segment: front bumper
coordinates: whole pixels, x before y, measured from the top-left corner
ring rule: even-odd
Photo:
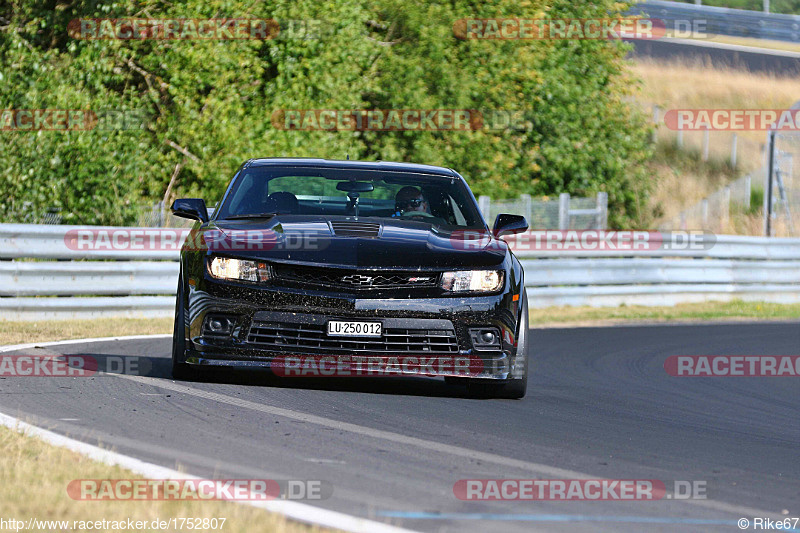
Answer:
[[[216,286],[207,291],[190,288],[188,300],[189,319],[185,362],[197,366],[270,369],[278,375],[289,357],[324,358],[338,368],[353,364],[355,357],[369,357],[367,364],[378,364],[383,371],[380,375],[418,375],[454,376],[503,380],[509,379],[513,371],[517,325],[516,307],[508,294],[470,297],[424,298],[369,298],[280,290],[230,295]],[[324,325],[331,319],[351,319],[377,321],[383,324],[381,340],[346,340],[338,344],[324,334]],[[500,345],[495,349],[476,349],[471,342],[470,327],[494,327],[500,332]],[[235,324],[232,334],[224,337],[210,335],[204,328],[207,315],[234,316]],[[371,372],[338,373],[334,375],[379,375]],[[407,333],[405,343],[402,336],[387,340],[393,332]],[[266,325],[287,325],[284,330],[262,328]],[[434,337],[421,335],[422,331],[435,332]],[[422,363],[415,367],[414,358]],[[464,359],[469,370],[464,372]],[[440,341],[447,336],[449,342]]]

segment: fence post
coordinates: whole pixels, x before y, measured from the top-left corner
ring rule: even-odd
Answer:
[[[570,197],[569,193],[561,193],[559,197],[559,230],[565,230],[569,229],[570,220],[569,209],[570,201]]]
[[[731,165],[734,170],[737,164],[737,146],[738,138],[736,133],[732,133],[731,156]]]
[[[598,192],[597,197],[597,230],[605,230],[607,226],[608,204],[608,194],[604,192]]]
[[[743,204],[745,208],[746,212],[749,212],[751,205],[751,197],[752,191],[751,187],[752,183],[750,175],[746,175],[744,179],[745,198]]]
[[[773,179],[775,167],[775,130],[770,130],[768,137],[768,161],[764,200],[764,213],[765,223],[764,221],[765,236],[772,237],[772,222],[773,200]]]
[[[707,197],[701,201],[701,217],[702,229],[708,229],[709,203]]]
[[[527,194],[521,194],[520,197],[523,205],[523,209],[524,215],[530,226],[532,224],[531,220],[532,216],[532,200],[531,195]]]
[[[678,129],[677,134],[676,141],[678,148],[682,148],[683,146],[683,129]]]
[[[770,0],[763,0],[763,9],[764,13],[770,13]]]
[[[720,231],[727,231],[727,226],[730,219],[731,187],[724,187],[722,194],[722,201],[721,218]]]
[[[703,132],[703,153],[702,157],[703,161],[708,161],[709,157],[709,150],[710,136],[709,129],[705,128]]]
[[[490,208],[491,198],[488,196],[482,195],[478,198],[479,208],[484,218],[487,219],[490,215]],[[488,221],[488,223],[492,224],[492,221]]]
[[[659,125],[660,109],[658,105],[654,105],[652,110],[653,114],[653,121],[654,127],[652,137],[653,144],[657,141]]]

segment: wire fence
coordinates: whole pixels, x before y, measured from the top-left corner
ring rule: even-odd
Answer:
[[[797,166],[795,160],[800,161],[800,132],[794,131],[783,131],[775,134],[774,173],[772,177],[772,209],[768,210],[767,205],[770,185],[766,178],[764,184],[765,197],[764,202],[764,211],[772,213],[768,231],[765,221],[765,232],[775,236],[800,236],[800,183]]]
[[[567,193],[562,193],[556,198],[546,197],[535,199],[526,193],[515,199],[502,199],[494,200],[487,196],[479,196],[479,206],[484,217],[491,226],[498,214],[506,213],[525,216],[532,229],[606,229],[608,216],[608,198],[607,193],[599,192],[596,197],[572,197]]]

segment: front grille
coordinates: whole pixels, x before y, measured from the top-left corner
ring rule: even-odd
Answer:
[[[278,322],[256,322],[252,324],[247,338],[248,342],[261,348],[284,352],[289,351],[306,354],[344,354],[357,353],[380,354],[458,354],[458,344],[455,332],[452,328],[446,329],[428,329],[384,328],[380,338],[348,338],[327,336],[325,324],[317,324]]]
[[[330,222],[334,235],[339,236],[369,238],[375,238],[379,236],[381,226],[377,223],[363,222],[339,221],[332,221]]]
[[[438,273],[434,272],[402,271],[388,271],[335,269],[331,268],[281,265],[272,266],[277,279],[305,285],[340,288],[350,290],[370,290],[396,288],[409,288],[432,287],[437,285]]]

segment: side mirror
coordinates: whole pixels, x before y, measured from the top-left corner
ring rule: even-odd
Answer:
[[[530,227],[524,216],[509,214],[499,214],[496,219],[494,224],[493,231],[495,237],[499,238],[505,235],[520,233],[525,231]]]
[[[178,199],[171,205],[171,212],[176,216],[189,219],[201,221],[203,223],[208,222],[209,218],[208,212],[205,203],[203,199]]]

